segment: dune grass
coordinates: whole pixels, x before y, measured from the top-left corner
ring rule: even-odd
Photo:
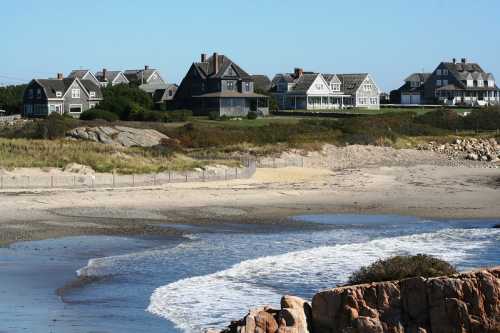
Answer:
[[[8,169],[19,168],[38,168],[55,167],[62,168],[71,163],[76,163],[89,166],[98,172],[115,172],[123,174],[159,172],[169,170],[183,171],[205,166],[207,162],[195,160],[183,155],[149,149],[137,148],[123,148],[89,142],[62,140],[39,140],[17,139],[0,139],[0,167]]]

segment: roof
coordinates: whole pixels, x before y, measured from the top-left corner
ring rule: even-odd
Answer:
[[[173,98],[173,96],[167,96],[167,92],[172,88],[177,88],[177,85],[173,84],[169,84],[164,88],[158,89],[154,91],[153,96],[154,103],[155,102],[161,102],[168,99],[168,97]]]
[[[96,85],[93,81],[89,80],[82,80],[75,78],[66,78],[61,80],[59,79],[37,79],[35,80],[44,90],[46,94],[47,98],[61,98],[57,97],[56,93],[60,92],[64,95],[72,84],[76,81],[79,81],[83,86],[87,92],[92,91],[96,93],[95,99],[102,99],[102,92],[99,86]]]
[[[292,89],[292,91],[297,92],[307,92],[316,79],[320,74],[316,73],[314,74],[304,74],[299,77],[296,81],[295,85]]]
[[[232,66],[234,70],[237,77],[241,79],[247,79],[251,80],[252,78],[249,74],[225,55],[214,54],[208,58],[205,62],[201,62],[193,63],[196,69],[202,78],[218,78],[222,77],[228,68]],[[217,57],[218,63],[218,68],[214,73],[214,68],[215,56]]]
[[[340,80],[342,84],[342,91],[347,94],[354,94],[359,88],[364,80],[368,77],[368,73],[362,73],[358,74],[337,74],[337,75]]]
[[[126,70],[123,72],[125,76],[129,81],[134,82],[142,81],[142,80],[146,81],[158,70],[154,69],[136,69],[134,70]]]
[[[89,70],[73,70],[69,75],[68,77],[71,78],[77,78],[82,79],[86,74],[90,72]]]
[[[97,72],[95,76],[100,82],[112,82],[123,72],[121,71],[106,71],[106,80],[104,80],[103,74],[102,70],[101,72]]]
[[[251,76],[254,82],[254,88],[263,91],[268,91],[271,87],[271,80],[265,75],[253,75]]]
[[[172,86],[172,84],[164,83],[153,83],[151,84],[143,84],[139,86],[140,89],[148,93],[154,93],[156,90],[167,89]]]
[[[212,97],[229,98],[235,98],[239,97],[240,98],[267,98],[267,96],[261,94],[253,93],[242,93],[234,91],[224,91],[222,92],[217,92],[204,94],[202,95],[194,96],[192,97],[199,98],[208,98]]]
[[[426,81],[432,74],[430,73],[413,73],[404,80],[406,82],[417,82],[421,83]]]

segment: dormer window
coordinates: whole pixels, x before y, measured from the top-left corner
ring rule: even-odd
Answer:
[[[41,90],[42,89],[37,89],[36,92],[36,98],[39,99],[40,99],[42,95]]]
[[[484,85],[484,84],[483,80],[478,80],[477,83],[478,83],[478,87],[483,87]]]
[[[442,71],[442,75],[445,76],[449,75],[448,74],[448,69],[443,69]]]
[[[245,82],[244,84],[245,92],[250,92],[250,82]]]
[[[74,88],[76,89],[72,89],[72,98],[76,99],[80,98],[80,89]]]
[[[58,91],[56,93],[56,97],[59,98],[63,97],[62,96],[62,92]]]
[[[436,75],[441,76],[442,74],[442,73],[441,69],[437,69],[436,74]]]
[[[29,89],[28,92],[28,98],[32,99],[33,97],[33,89]]]
[[[94,91],[90,91],[90,97],[92,98],[96,97],[96,93]]]
[[[227,90],[231,90],[230,91],[234,90],[234,82],[232,81],[228,81],[227,80],[226,85]]]

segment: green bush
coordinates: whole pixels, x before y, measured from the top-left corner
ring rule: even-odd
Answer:
[[[414,256],[396,256],[383,260],[379,260],[372,264],[359,270],[351,275],[349,279],[349,284],[360,284],[376,282],[399,280],[407,278],[420,276],[425,278],[450,275],[457,273],[456,269],[450,264],[444,261],[428,255],[419,254]]]
[[[453,130],[462,128],[463,125],[462,118],[456,111],[445,109],[439,109],[441,110],[432,111],[416,117],[416,122],[421,124],[425,124],[434,127],[445,129]]]
[[[61,115],[57,113],[52,113],[45,119],[36,123],[37,129],[36,128],[35,138],[46,139],[51,139],[51,140],[65,137],[67,131],[75,127],[77,123],[77,120],[68,115]]]
[[[208,118],[211,120],[220,120],[220,115],[219,111],[211,111],[210,113],[209,111]]]
[[[500,107],[491,107],[487,108],[475,109],[467,116],[463,117],[464,127],[465,129],[476,130],[493,130],[500,129]]]
[[[93,120],[100,119],[112,122],[119,120],[119,119],[118,115],[109,111],[98,109],[91,109],[86,111],[85,111],[80,115],[80,119],[85,120]]]
[[[183,122],[188,121],[191,117],[192,119],[192,112],[193,111],[189,110],[180,109],[180,110],[167,111],[166,113],[168,122]]]
[[[257,112],[253,111],[250,111],[247,115],[247,119],[252,120],[254,120],[258,118],[258,116]]]

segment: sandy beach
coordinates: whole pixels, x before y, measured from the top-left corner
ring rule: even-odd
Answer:
[[[170,184],[159,187],[100,189],[91,191],[73,190],[8,191],[0,194],[0,244],[6,245],[16,241],[83,235],[172,235],[180,232],[161,225],[168,223],[209,223],[213,221],[264,223],[287,223],[286,218],[293,215],[327,213],[392,214],[434,218],[500,218],[500,170],[495,168],[457,167],[434,165],[415,165],[411,166],[381,166],[335,171],[319,168],[297,168],[259,169],[251,179],[218,182]]]

